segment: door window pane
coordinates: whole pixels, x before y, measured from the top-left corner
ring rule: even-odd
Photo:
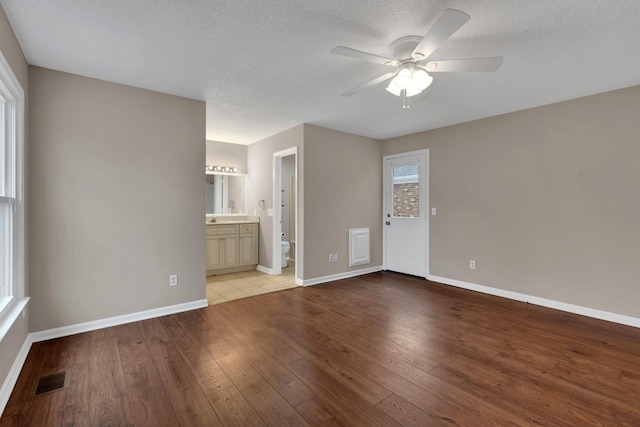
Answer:
[[[409,218],[420,216],[419,207],[419,164],[413,165],[398,166],[393,168],[393,216]]]

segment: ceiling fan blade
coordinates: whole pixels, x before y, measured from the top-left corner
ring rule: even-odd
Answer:
[[[377,55],[357,50],[342,46],[339,46],[334,48],[329,52],[339,55],[362,60],[379,64],[386,65],[396,66],[398,64],[395,60]]]
[[[397,72],[390,72],[385,74],[366,82],[355,87],[341,94],[343,96],[351,96],[367,88],[374,86],[387,80],[394,76]]]
[[[421,60],[427,58],[432,54],[449,38],[470,19],[470,16],[463,12],[453,9],[446,9],[426,34],[422,40],[414,50],[411,56],[417,60]]]
[[[425,66],[426,70],[430,73],[441,72],[492,72],[497,70],[503,63],[503,57],[486,57],[484,58],[463,59],[449,60],[441,60],[428,62]]]

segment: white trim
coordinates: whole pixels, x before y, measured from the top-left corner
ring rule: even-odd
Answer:
[[[276,153],[273,153],[272,178],[272,263],[272,274],[277,275],[281,274],[281,204],[281,191],[280,191],[282,171],[282,157]]]
[[[281,216],[282,203],[281,196],[282,162],[282,158],[291,155],[295,155],[295,162],[296,202],[295,210],[296,224],[296,238],[299,236],[298,231],[299,217],[298,206],[299,200],[298,171],[298,147],[296,146],[281,150],[273,153],[272,194],[273,211],[272,224],[272,266],[270,275],[280,275],[282,272],[281,261],[281,235],[282,231]],[[302,271],[301,266],[296,261],[295,281],[297,282]],[[295,248],[297,261],[300,257],[299,246],[297,243]]]
[[[640,328],[640,318],[633,317],[591,308],[557,301],[506,290],[461,281],[432,275],[429,275],[427,279],[431,281],[466,289],[509,299],[528,303],[554,309],[589,317],[621,324]]]
[[[0,415],[3,414],[4,410],[17,381],[20,373],[25,362],[32,344],[33,340],[32,334],[27,334],[23,343],[0,389]]]
[[[383,270],[382,266],[369,267],[371,268],[355,270],[337,274],[315,278],[311,279],[303,280],[301,284],[303,286],[310,286],[333,281],[344,279],[376,272]]]
[[[257,265],[256,268],[256,270],[270,275],[274,275],[273,272],[273,270],[267,267],[261,265]]]
[[[33,342],[37,342],[71,335],[119,325],[148,319],[178,313],[208,307],[208,301],[205,299],[179,304],[133,313],[72,325],[40,331],[31,334]]]
[[[2,198],[6,204],[8,197],[13,199],[12,203],[14,212],[13,223],[13,243],[10,270],[10,301],[0,309],[0,343],[14,325],[20,314],[25,315],[25,308],[29,300],[25,294],[25,262],[26,254],[25,221],[25,209],[27,197],[25,182],[25,108],[26,103],[24,90],[2,52],[0,52],[0,92],[6,100],[5,117],[11,116],[3,128],[5,141],[8,145],[8,150],[0,156],[10,169],[11,180],[9,184],[12,190]],[[2,414],[30,347],[25,338],[25,343],[20,350],[0,388],[0,414]]]
[[[14,324],[18,318],[20,314],[25,308],[30,298],[29,297],[25,298],[17,299],[14,296],[8,305],[7,303],[7,309],[1,312],[0,313],[0,343],[4,338],[5,336]]]

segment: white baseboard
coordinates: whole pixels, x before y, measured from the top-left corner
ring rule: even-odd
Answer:
[[[196,309],[208,307],[208,301],[205,299],[179,304],[148,310],[94,321],[56,328],[36,332],[29,334],[33,339],[32,343],[76,334],[138,321],[182,312]]]
[[[310,286],[319,284],[348,278],[371,273],[382,271],[382,266],[377,266],[364,269],[355,270],[342,273],[310,279],[302,280],[302,286]]]
[[[270,275],[273,275],[273,270],[264,266],[260,265],[257,265],[256,270]]]
[[[179,304],[114,317],[36,332],[28,334],[20,350],[13,363],[11,368],[0,389],[0,414],[3,413],[12,391],[17,381],[22,368],[25,362],[29,351],[33,343],[99,329],[133,322],[196,309],[208,307],[208,301],[205,299]]]
[[[447,278],[431,275],[426,278],[431,281],[466,289],[513,300],[519,301],[554,309],[598,319],[640,328],[640,318],[633,317],[590,308],[562,302],[510,291],[500,289]]]
[[[15,385],[18,379],[19,375],[28,355],[30,349],[33,342],[31,334],[28,334],[23,343],[0,389],[0,415],[2,415]]]

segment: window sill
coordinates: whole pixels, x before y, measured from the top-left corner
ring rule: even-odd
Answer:
[[[14,324],[20,315],[20,314],[25,308],[30,298],[26,296],[25,298],[15,299],[15,298],[11,301],[9,303],[0,314],[0,342],[1,342]]]

